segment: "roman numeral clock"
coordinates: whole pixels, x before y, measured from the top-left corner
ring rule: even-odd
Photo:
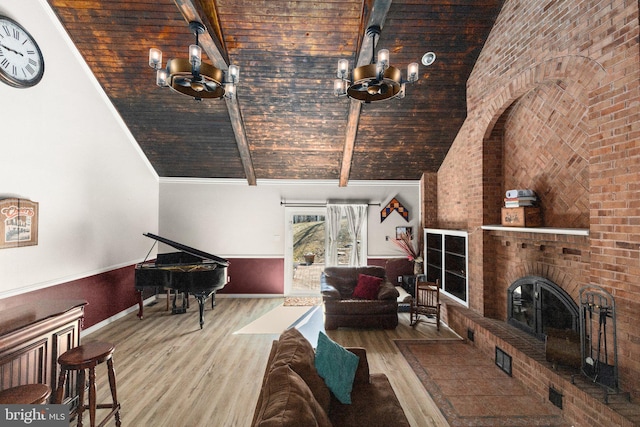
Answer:
[[[34,38],[17,22],[5,16],[0,15],[0,81],[17,88],[24,88],[36,85],[42,78],[44,71],[44,61],[42,53]]]

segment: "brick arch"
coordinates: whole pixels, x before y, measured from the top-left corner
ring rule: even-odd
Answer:
[[[489,95],[474,110],[477,114],[470,120],[477,123],[479,135],[484,135],[482,141],[483,162],[482,169],[482,223],[489,224],[500,223],[499,210],[495,207],[501,205],[503,196],[502,190],[503,174],[501,165],[503,153],[502,148],[502,127],[505,123],[505,112],[527,93],[551,84],[561,86],[588,108],[593,101],[601,81],[606,81],[607,72],[598,62],[584,56],[574,55],[567,55],[546,60],[514,74],[506,84],[496,85],[484,92]],[[500,317],[503,307],[492,302],[494,297],[500,302],[503,296],[502,291],[504,285],[509,285],[519,278],[528,275],[535,275],[547,278],[560,286],[577,301],[580,275],[573,277],[567,275],[566,270],[553,268],[548,264],[524,263],[514,271],[509,272],[508,281],[505,277],[497,279],[494,259],[487,251],[491,250],[484,240],[476,245],[475,249],[484,254],[481,261],[482,266],[483,308],[486,314]],[[587,142],[594,132],[587,128]],[[582,212],[572,213],[582,219]],[[557,217],[559,223],[565,219]],[[591,127],[587,121],[586,128]]]
[[[549,59],[523,70],[512,78],[510,82],[494,90],[488,90],[487,93],[495,93],[490,98],[485,100],[478,109],[487,120],[487,124],[484,134],[483,140],[489,138],[496,123],[505,111],[520,97],[537,87],[548,82],[559,81],[576,84],[583,89],[581,93],[589,98],[591,92],[599,86],[599,82],[604,80],[607,73],[601,64],[590,58],[578,55],[568,55]]]
[[[549,280],[560,287],[576,301],[578,301],[580,285],[571,275],[564,272],[560,269],[550,265],[537,262],[525,263],[508,268],[505,272],[504,277],[506,289],[517,280],[526,276],[538,276]]]

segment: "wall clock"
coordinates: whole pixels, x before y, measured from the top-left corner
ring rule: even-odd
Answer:
[[[5,16],[0,15],[0,81],[1,81],[13,87],[22,88],[30,87],[36,85],[42,78],[44,71],[44,61],[42,53],[34,38],[17,22]]]

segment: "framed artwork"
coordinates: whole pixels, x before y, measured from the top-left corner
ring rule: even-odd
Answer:
[[[38,203],[29,200],[14,198],[0,199],[0,248],[7,248],[38,245]]]
[[[400,240],[402,235],[406,234],[412,238],[413,238],[412,227],[404,226],[400,226],[396,227],[396,240]]]

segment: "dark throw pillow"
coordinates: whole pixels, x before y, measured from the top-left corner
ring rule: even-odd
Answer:
[[[358,298],[362,298],[372,300],[377,299],[378,293],[383,279],[378,277],[360,274],[358,280],[357,286],[355,288],[353,293],[353,297]]]

